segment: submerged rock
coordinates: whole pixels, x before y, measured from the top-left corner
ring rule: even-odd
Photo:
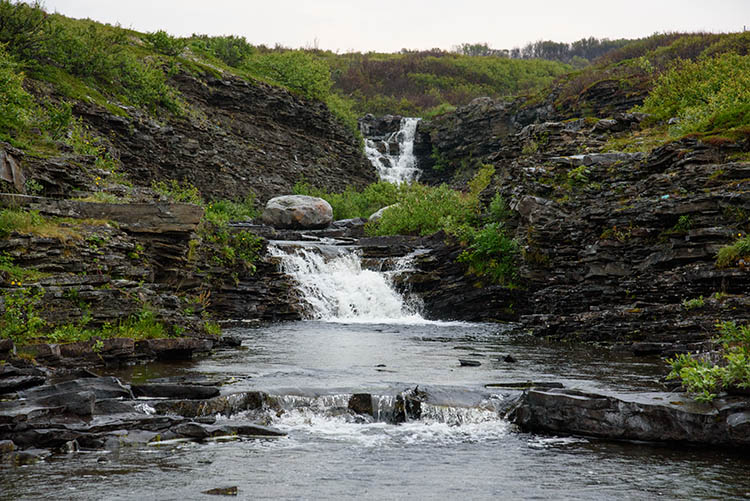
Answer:
[[[262,218],[263,222],[276,228],[289,229],[321,229],[330,226],[333,221],[333,212],[329,203],[321,198],[302,195],[287,195],[273,198],[267,202]]]
[[[186,384],[145,384],[143,385],[132,385],[131,388],[135,396],[142,397],[150,397],[180,399],[206,399],[218,396],[220,392],[218,388],[209,386]]]
[[[358,414],[373,416],[373,408],[372,395],[368,393],[358,393],[351,396],[348,403],[348,409]]]

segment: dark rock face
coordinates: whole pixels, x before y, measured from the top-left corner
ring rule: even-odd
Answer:
[[[524,430],[538,432],[576,434],[615,439],[704,444],[731,446],[747,446],[750,442],[750,404],[746,401],[727,399],[715,401],[713,405],[696,403],[691,399],[665,393],[653,394],[638,394],[625,397],[618,397],[587,393],[571,390],[551,390],[530,389],[513,413],[512,420]]]
[[[367,114],[358,121],[360,131],[365,137],[386,138],[399,130],[402,116],[398,115],[385,115],[381,117],[377,117],[371,114]]]
[[[328,227],[333,221],[333,210],[328,202],[320,198],[301,195],[284,195],[286,196],[275,197],[267,202],[262,218],[264,223],[278,229],[322,229]]]
[[[529,110],[516,103],[498,103],[484,99],[420,125],[426,152],[433,151],[447,169],[423,174],[422,179],[463,185],[481,162],[495,166],[496,184],[487,190],[487,198],[497,189],[516,214],[507,224],[523,247],[520,290],[507,291],[474,280],[476,287],[466,287],[472,280],[458,264],[447,269],[441,263],[454,262],[459,248],[433,243],[432,252],[416,259],[420,271],[412,279],[411,290],[424,295],[427,311],[450,311],[457,319],[516,319],[539,335],[601,341],[662,349],[668,352],[690,349],[710,337],[716,320],[750,321],[748,274],[740,267],[716,268],[715,257],[718,250],[749,230],[750,200],[747,196],[748,163],[731,161],[729,157],[750,149],[747,141],[719,147],[691,139],[670,143],[646,153],[616,152],[606,146],[639,128],[644,115],[615,111],[610,118],[558,120],[562,117],[541,106]],[[681,302],[703,296],[704,306],[688,311]]]
[[[194,184],[207,199],[242,198],[252,191],[262,203],[281,193],[290,193],[293,185],[304,176],[328,191],[341,190],[350,185],[363,186],[375,180],[375,173],[361,152],[353,133],[338,122],[322,103],[303,100],[282,89],[229,76],[220,79],[212,76],[197,77],[182,73],[172,80],[192,110],[188,117],[165,117],[165,122],[159,123],[135,109],[128,108],[128,117],[117,116],[93,105],[78,102],[73,110],[102,137],[110,138],[111,144],[122,163],[122,168],[137,185],[148,186],[154,181],[169,179],[185,180]],[[53,162],[40,162],[29,158],[26,164],[45,185],[47,194],[66,195],[76,187],[86,186],[88,182],[74,178],[75,169],[67,169],[65,157]]]
[[[372,398],[371,394],[367,393],[358,393],[351,396],[348,403],[348,409],[357,414],[373,416],[373,407]]]

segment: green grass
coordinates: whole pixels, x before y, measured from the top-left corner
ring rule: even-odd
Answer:
[[[718,251],[716,259],[716,266],[722,268],[731,267],[736,265],[739,259],[746,257],[750,258],[750,235],[745,235],[743,238],[740,233],[737,239],[731,244],[723,247]]]
[[[114,338],[131,338],[135,340],[174,337],[177,332],[158,320],[154,312],[146,308],[116,323],[106,323],[100,327],[90,327],[91,316],[85,313],[78,322],[60,325],[49,324],[39,312],[43,306],[44,290],[38,287],[30,288],[26,287],[3,293],[4,312],[0,316],[0,338],[13,340],[18,346],[36,342],[65,343]]]

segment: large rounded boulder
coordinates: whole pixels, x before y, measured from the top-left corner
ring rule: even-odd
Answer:
[[[320,198],[302,195],[288,195],[273,198],[267,202],[262,218],[264,223],[279,229],[320,229],[328,227],[333,222],[333,213],[332,208],[328,202]]]

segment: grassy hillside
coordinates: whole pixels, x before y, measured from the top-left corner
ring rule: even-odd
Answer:
[[[592,65],[564,76],[556,84],[554,90],[554,105],[558,112],[567,117],[604,116],[623,109],[617,109],[618,104],[628,109],[641,103],[642,106],[633,109],[651,114],[654,121],[676,118],[670,129],[672,136],[724,130],[736,130],[748,121],[747,111],[748,93],[748,54],[750,50],[750,32],[727,34],[696,33],[692,34],[676,33],[659,34],[632,42],[603,56]],[[538,100],[549,99],[548,94],[540,93]]]
[[[404,52],[399,54],[357,53],[340,55],[324,54],[331,67],[334,80],[334,90],[355,102],[355,109],[361,113],[369,112],[377,114],[393,113],[424,116],[447,110],[466,103],[479,96],[504,97],[537,91],[549,85],[558,77],[568,72],[573,67],[559,62],[537,59],[525,60],[504,58],[492,56],[469,56],[434,50],[418,52]]]

